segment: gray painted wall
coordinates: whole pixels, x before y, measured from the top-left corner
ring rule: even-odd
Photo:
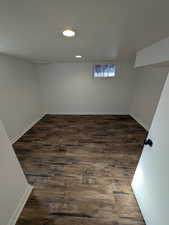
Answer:
[[[169,140],[168,135],[169,125],[169,121],[168,117],[169,113],[169,75],[166,81],[161,95],[159,101],[149,132],[148,138],[151,138],[154,143],[152,147],[145,145],[136,170],[132,184],[132,187],[136,196],[139,205],[145,220],[146,225],[168,225],[169,223],[168,208],[169,210],[169,196],[168,192],[169,188],[169,181],[168,177],[169,165],[168,161],[169,155]]]
[[[32,188],[27,182],[16,156],[12,147],[11,143],[8,138],[5,130],[0,120],[0,224],[3,225],[14,225],[30,193],[32,189]]]
[[[158,42],[157,42],[152,45],[137,52],[136,57],[135,66],[137,67],[141,67],[147,65],[151,65],[161,63],[169,62],[169,36],[168,38],[161,40]]]
[[[131,101],[131,105],[130,114],[144,127],[148,130],[149,129],[156,109],[166,78],[168,74],[169,68],[165,67],[161,67],[153,66],[155,67],[146,66],[148,67],[139,68],[135,70],[135,78],[133,84],[133,88]]]
[[[58,63],[46,65],[35,65],[25,61],[11,57],[0,55],[0,100],[1,104],[0,111],[0,118],[3,122],[9,136],[12,141],[16,140],[25,131],[39,119],[44,113],[63,114],[130,114],[147,129],[149,129],[168,71],[167,67],[148,67],[134,69],[132,63],[122,62],[118,64],[118,73],[116,77],[112,79],[93,79],[92,74],[92,63]]]
[[[92,77],[92,63],[57,63],[55,64],[43,65],[39,66],[38,72],[39,71],[42,94],[42,96],[44,103],[44,109],[47,113],[60,114],[128,114],[129,110],[131,94],[132,82],[134,72],[133,65],[128,63],[119,63],[118,68],[118,72],[117,76],[111,79],[104,79],[96,78],[98,79]]]
[[[12,141],[16,140],[18,136],[39,118],[42,113],[42,109],[40,97],[39,84],[37,73],[36,66],[23,60],[17,59],[13,57],[3,56],[5,55],[0,55],[0,101],[1,105],[0,110],[0,119],[3,123],[9,137]]]

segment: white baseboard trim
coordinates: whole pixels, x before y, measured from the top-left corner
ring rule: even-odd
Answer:
[[[50,115],[83,115],[81,116],[86,115],[90,115],[88,116],[92,115],[90,116],[95,115],[129,115],[128,112],[124,113],[123,111],[123,113],[119,113],[105,112],[98,112],[100,113],[96,112],[98,113],[94,112],[96,113],[92,112],[88,112],[84,113],[78,112],[80,113],[76,112],[68,113],[62,112],[64,113],[60,112],[55,112],[57,113],[53,112],[48,112],[45,114]]]
[[[20,138],[30,129],[42,118],[43,118],[45,114],[42,114],[39,118],[34,121],[26,128],[18,135],[11,139],[11,143],[13,144]]]
[[[132,113],[128,114],[133,118],[143,127],[148,131],[149,131],[149,129],[148,125],[147,125],[139,118],[134,114]]]
[[[28,199],[28,198],[32,191],[33,187],[33,185],[32,187],[29,183],[28,186],[25,191],[25,192],[21,198],[21,199],[17,207],[9,221],[7,225],[15,225],[17,221],[18,217],[19,218],[21,211],[22,213],[22,209],[23,209],[25,204]]]
[[[148,220],[145,216],[145,214],[143,210],[144,208],[140,201],[138,200],[135,189],[133,184],[132,182],[131,187],[132,191],[135,199],[139,207],[141,213],[144,220],[145,225],[149,224],[147,222]]]

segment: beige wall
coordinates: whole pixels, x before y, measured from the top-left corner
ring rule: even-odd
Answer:
[[[157,105],[167,76],[169,69],[169,68],[164,67],[160,67],[154,66],[155,67],[146,66],[148,67],[139,68],[135,70],[135,78],[133,84],[133,88],[131,101],[131,105],[130,114],[143,126],[148,130],[151,124]]]
[[[1,105],[0,110],[0,119],[3,123],[9,137],[12,141],[14,140],[35,121],[39,118],[42,113],[41,100],[40,101],[39,83],[36,68],[36,66],[23,60],[20,60],[13,57],[3,56],[5,55],[0,55],[0,101]]]
[[[92,74],[93,63],[56,63],[56,64],[40,65],[38,70],[40,78],[43,101],[44,101],[44,109],[47,113],[62,114],[128,114],[130,102],[132,82],[134,70],[132,64],[126,63],[118,63],[118,72],[117,76],[111,79],[93,79]]]

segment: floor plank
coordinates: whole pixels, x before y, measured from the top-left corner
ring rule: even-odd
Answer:
[[[14,145],[15,151],[29,182],[34,186],[34,190],[29,199],[16,225],[118,225],[144,225],[144,222],[133,194],[130,186],[133,175],[141,153],[143,142],[146,136],[146,131],[134,120],[129,116],[78,116],[65,116],[47,115],[39,122],[18,141]]]

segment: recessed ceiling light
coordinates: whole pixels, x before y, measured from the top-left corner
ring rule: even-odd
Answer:
[[[81,55],[77,55],[74,57],[78,58],[82,58],[82,56]]]
[[[63,36],[68,37],[73,37],[77,34],[76,33],[74,30],[70,29],[66,29],[62,32]]]

